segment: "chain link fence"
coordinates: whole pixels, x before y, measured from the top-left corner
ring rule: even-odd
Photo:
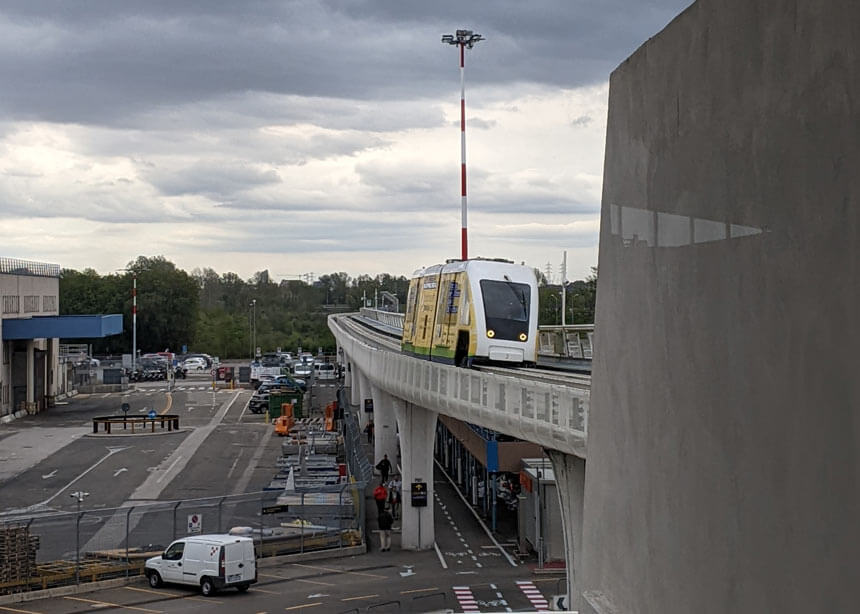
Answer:
[[[350,474],[365,482],[371,481],[373,477],[373,469],[367,456],[362,450],[362,433],[359,422],[358,416],[354,411],[344,410],[343,429],[344,442],[347,455],[346,459]],[[338,390],[338,402],[340,407],[349,408],[350,406],[343,388]]]
[[[133,504],[114,509],[90,509],[64,513],[49,513],[0,520],[0,594],[29,591],[89,581],[141,574],[146,558],[159,555],[173,540],[194,534],[225,533],[233,529],[253,538],[259,558],[323,550],[341,549],[365,543],[365,481],[293,490],[270,490],[230,496]]]

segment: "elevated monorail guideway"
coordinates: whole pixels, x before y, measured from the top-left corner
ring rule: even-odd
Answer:
[[[562,371],[541,367],[530,368],[521,366],[473,365],[472,369],[483,372],[515,377],[522,379],[538,381],[546,383],[577,387],[586,390],[590,390],[591,378],[589,374],[566,371]],[[341,321],[354,332],[356,336],[366,341],[369,345],[400,352],[400,343],[388,328],[392,325],[388,324],[383,328],[379,328],[376,320],[370,320],[360,315],[350,314],[349,318]],[[397,317],[403,314],[390,314]]]
[[[376,332],[352,320],[352,314],[329,315],[329,326],[349,360],[379,389],[410,403],[559,451],[585,458],[589,399],[589,391],[581,379],[571,378],[566,374],[536,369],[527,370],[498,368],[488,370],[466,369],[425,360],[401,354],[399,341],[391,336]]]

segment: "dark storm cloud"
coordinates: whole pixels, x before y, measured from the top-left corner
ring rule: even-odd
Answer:
[[[323,2],[130,1],[100,0],[86,2],[14,0],[0,5],[0,80],[4,85],[0,115],[11,118],[117,125],[146,110],[201,102],[241,92],[261,92],[370,101],[421,98],[451,91],[457,70],[456,49],[441,49],[440,34],[469,26],[489,39],[471,51],[467,67],[471,83],[488,85],[527,82],[569,87],[605,80],[609,72],[640,44],[688,4],[688,0],[639,1],[601,0],[524,3],[511,0],[467,3],[449,1],[424,3],[399,1]]]

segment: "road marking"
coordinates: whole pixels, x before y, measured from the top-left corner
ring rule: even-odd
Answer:
[[[158,591],[134,587],[126,586],[125,589],[128,590],[153,594],[161,596],[168,596],[172,598],[179,598],[185,600],[189,600],[200,601],[205,603],[220,604],[224,602],[209,599],[211,598],[201,598],[189,596],[185,596],[177,593],[171,593],[167,591]]]
[[[312,603],[301,605],[294,606],[285,608],[286,611],[301,609],[311,607],[318,606],[323,604],[323,602],[315,602],[313,603]]]
[[[128,448],[124,447],[117,447],[115,448],[108,448],[108,453],[72,480],[53,495],[40,503],[28,507],[26,510],[34,509],[46,505],[70,487],[80,479],[114,454]]]
[[[404,591],[402,591],[399,593],[404,595],[416,593],[434,591],[439,590],[439,588],[437,587],[432,587],[430,588],[420,589],[416,589]]]
[[[541,610],[545,610],[548,609],[549,604],[547,600],[543,595],[531,581],[517,581],[516,584],[529,600],[533,606]]]
[[[92,600],[78,597],[65,596],[64,599],[79,601],[92,604],[96,607],[111,607],[152,613],[157,614],[162,614],[163,611],[137,607],[133,606],[127,606],[115,603]]]
[[[276,575],[270,574],[259,574],[260,577],[265,577],[272,578],[289,581],[295,581],[308,583],[320,585],[325,586],[335,586],[335,584],[318,581],[304,579],[298,578],[294,578]]]
[[[167,413],[171,408],[173,402],[172,393],[168,391],[166,395],[167,399],[167,405],[159,414],[159,415],[163,415]]]
[[[41,479],[47,479],[51,478],[56,474],[58,470],[53,470],[53,471],[47,474],[43,474],[41,477],[43,478]]]
[[[435,541],[434,542],[434,547],[443,569],[447,569],[448,568],[447,564],[444,559],[444,557],[440,551]]]
[[[235,468],[241,457],[244,449],[240,449],[239,453],[233,463],[226,477],[228,481],[231,477]]]
[[[11,608],[0,606],[0,610],[4,611],[13,612],[24,614],[42,614],[37,612],[27,610],[23,610]]]
[[[281,595],[282,593],[271,591],[266,590],[255,587],[253,589],[255,593],[260,592],[266,594],[277,595]]]
[[[173,468],[183,457],[182,455],[178,455],[177,457],[163,473],[157,478],[156,483],[161,483],[165,476],[167,476]]]
[[[321,570],[336,573],[344,573],[375,578],[386,578],[386,576],[376,574],[372,574],[361,572],[348,571],[337,569],[322,567],[293,563],[294,566]]]
[[[473,515],[497,549],[504,555],[512,567],[517,567],[518,565],[507,551],[499,543],[492,534],[487,526],[470,505],[461,492],[455,486],[454,489],[468,509],[472,512]],[[444,469],[444,468],[438,460],[434,459],[434,463],[438,466],[440,470],[443,474],[453,486],[454,482]]]
[[[117,477],[118,476],[122,473],[128,471],[127,468],[123,467],[114,472],[113,477]]]
[[[349,598],[344,598],[340,600],[342,601],[348,601],[375,598],[380,596],[377,594],[369,594],[371,595],[358,596]]]

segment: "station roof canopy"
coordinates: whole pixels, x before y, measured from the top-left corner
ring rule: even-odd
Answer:
[[[121,333],[123,329],[123,314],[91,315],[35,316],[30,318],[14,319],[2,319],[2,340],[20,340],[44,338],[82,339],[91,338],[101,338]]]

